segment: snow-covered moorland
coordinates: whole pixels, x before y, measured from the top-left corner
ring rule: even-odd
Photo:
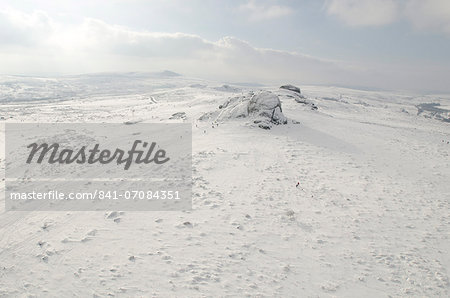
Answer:
[[[3,135],[5,122],[109,122],[130,125],[134,123],[190,122],[193,129],[193,211],[126,212],[119,210],[104,212],[4,212],[4,181],[1,186],[0,243],[0,296],[8,296],[140,296],[194,297],[239,296],[297,297],[366,296],[374,297],[403,296],[449,297],[450,293],[450,157],[450,97],[446,95],[408,95],[377,91],[362,91],[333,87],[300,86],[301,92],[278,87],[256,87],[219,83],[187,78],[169,72],[156,74],[104,74],[51,78],[4,76],[0,78],[0,127]],[[4,149],[2,145],[0,167],[5,168]]]

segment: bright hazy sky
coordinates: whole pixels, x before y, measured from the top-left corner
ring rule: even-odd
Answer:
[[[153,0],[66,1],[32,1],[17,0],[0,4],[0,73],[11,74],[45,75],[119,71],[157,71],[168,69],[185,75],[231,82],[242,82],[312,84],[326,84],[401,90],[450,92],[450,0],[311,0],[283,1],[181,0],[171,1]]]

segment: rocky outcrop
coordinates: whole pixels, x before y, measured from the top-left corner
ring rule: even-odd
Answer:
[[[301,92],[300,88],[289,84],[285,85],[282,85],[280,88],[280,89],[284,89],[289,90],[295,92],[299,94],[301,94]]]
[[[286,124],[288,121],[282,112],[281,102],[277,95],[269,91],[261,91],[256,93],[252,92],[245,95],[229,98],[226,102],[219,106],[219,111],[214,112],[203,115],[200,119],[203,120],[210,119],[218,122],[222,122],[234,119],[247,118],[251,119],[250,123],[256,125],[261,128],[269,129],[274,125]]]

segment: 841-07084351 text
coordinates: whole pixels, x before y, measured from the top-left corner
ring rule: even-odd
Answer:
[[[56,190],[52,190],[47,192],[38,192],[34,191],[30,192],[11,192],[9,199],[12,200],[117,200],[121,199],[130,200],[181,200],[179,191],[175,190],[153,190],[155,191],[147,190],[148,191],[140,190],[128,190],[124,191],[110,190],[96,190],[89,192],[72,192],[66,193]]]

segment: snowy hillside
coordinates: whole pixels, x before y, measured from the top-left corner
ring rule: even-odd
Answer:
[[[0,243],[0,296],[37,297],[93,296],[144,297],[154,296],[177,297],[260,296],[269,297],[380,297],[397,296],[448,297],[450,293],[450,125],[449,121],[450,99],[448,95],[409,95],[377,91],[363,91],[334,87],[300,86],[301,93],[278,86],[258,87],[186,78],[170,72],[156,74],[104,74],[49,78],[2,76],[0,80],[0,128],[3,135],[5,122],[107,122],[131,125],[135,123],[192,122],[193,136],[193,211],[137,212],[114,210],[107,212],[4,212],[4,181],[1,186]],[[270,129],[260,129],[258,119],[270,124]],[[3,145],[0,152],[0,167],[5,168]]]

